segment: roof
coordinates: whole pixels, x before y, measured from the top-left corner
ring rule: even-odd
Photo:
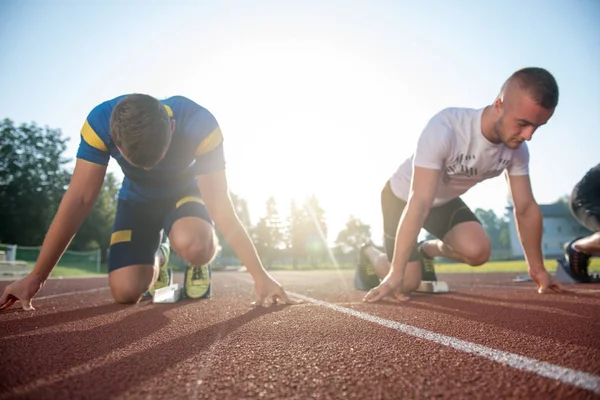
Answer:
[[[570,210],[566,204],[562,203],[556,203],[552,204],[540,204],[540,209],[543,217],[566,218],[571,218],[572,216]],[[507,206],[507,210],[512,211],[513,207],[514,206]]]

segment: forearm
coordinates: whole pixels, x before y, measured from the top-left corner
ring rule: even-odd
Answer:
[[[32,273],[44,280],[48,277],[66,249],[93,206],[93,202],[84,202],[81,197],[67,191],[60,204],[56,215],[50,226],[43,243],[40,254],[38,258]]]
[[[405,270],[415,242],[422,227],[430,208],[425,201],[418,199],[410,199],[401,218],[399,224],[396,234],[395,249],[390,268],[390,275],[403,279]]]
[[[538,205],[535,204],[520,212],[515,211],[515,218],[517,230],[525,256],[529,268],[535,271],[540,270],[545,270],[541,246],[543,227],[541,211]]]
[[[257,254],[256,249],[247,232],[239,220],[236,216],[232,216],[223,221],[215,221],[217,227],[221,232],[228,243],[251,275],[255,279],[266,273]]]

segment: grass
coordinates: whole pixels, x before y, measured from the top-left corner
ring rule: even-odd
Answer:
[[[84,268],[80,268],[69,266],[65,266],[57,265],[53,270],[50,275],[52,277],[58,277],[81,276],[106,276],[106,271],[99,273],[95,270],[92,270]]]
[[[527,263],[523,260],[519,260],[515,261],[499,261],[489,262],[482,266],[478,267],[473,267],[466,264],[436,264],[436,272],[443,273],[500,273],[504,272],[517,273],[527,273]],[[595,273],[600,272],[600,258],[592,258],[589,269],[589,271]],[[543,261],[548,272],[554,272],[556,269],[557,261],[553,259]]]
[[[51,272],[50,277],[68,277],[75,276],[73,277],[92,276],[105,276],[107,272],[107,268],[106,264],[102,264],[100,273],[97,272],[97,267],[85,266],[79,265],[75,265],[71,263],[65,264],[60,263]],[[33,269],[35,262],[27,262],[28,266]]]
[[[482,266],[478,267],[474,267],[464,264],[436,264],[436,271],[439,273],[513,273],[518,274],[523,273],[527,273],[527,263],[523,260],[515,261],[497,261],[489,262]],[[106,275],[107,269],[105,264],[102,265],[100,274],[96,271],[96,267],[58,264],[51,273],[50,277],[91,276],[101,276]],[[355,266],[351,264],[343,264],[336,267],[334,264],[328,263],[315,268],[308,264],[301,264],[294,268],[290,265],[278,265],[268,269],[271,271],[280,271],[284,270],[291,271],[325,270],[342,269],[351,269]],[[600,273],[600,258],[592,258],[590,265],[589,271],[595,273]],[[549,272],[554,272],[556,268],[556,260],[552,259],[550,260],[545,260],[545,266]],[[32,268],[34,263],[29,263]]]

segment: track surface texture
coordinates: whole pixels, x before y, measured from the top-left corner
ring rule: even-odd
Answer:
[[[111,299],[107,278],[50,279],[34,301],[35,311],[23,311],[18,303],[0,314],[0,399],[288,399],[411,399],[422,398],[513,399],[600,399],[600,285],[569,286],[575,293],[539,295],[531,282],[513,283],[514,274],[439,274],[439,279],[449,282],[452,293],[440,295],[414,294],[408,302],[384,301],[372,305],[361,302],[364,293],[352,288],[353,271],[272,272],[274,276],[293,297],[304,300],[300,305],[253,308],[254,288],[250,275],[241,271],[213,273],[213,297],[202,301],[182,300],[174,304],[153,304],[149,297],[134,305],[118,305]],[[10,282],[0,280],[0,291]],[[182,283],[183,277],[178,275],[175,282]]]

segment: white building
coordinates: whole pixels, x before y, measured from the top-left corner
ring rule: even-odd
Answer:
[[[564,253],[563,248],[564,244],[571,241],[576,238],[586,236],[592,233],[580,224],[573,216],[568,208],[562,203],[552,204],[540,205],[543,221],[542,251],[545,258],[553,258],[562,256]],[[525,256],[517,233],[512,206],[508,206],[509,227],[511,246],[511,250],[513,258],[521,258]]]

